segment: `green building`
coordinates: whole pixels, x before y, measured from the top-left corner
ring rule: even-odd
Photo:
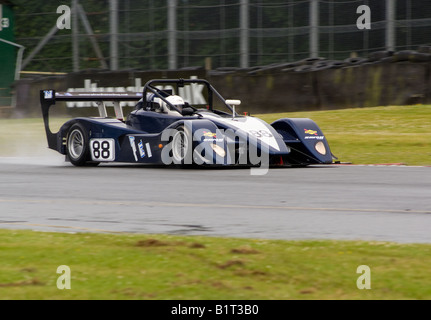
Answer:
[[[0,106],[11,106],[12,100],[11,86],[15,80],[16,74],[16,66],[17,56],[20,46],[14,43],[14,34],[13,29],[14,25],[13,4],[9,1],[0,0]]]

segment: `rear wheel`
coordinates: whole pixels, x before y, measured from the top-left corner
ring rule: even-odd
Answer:
[[[94,162],[90,161],[89,140],[88,135],[85,129],[81,124],[78,123],[73,125],[70,129],[66,139],[66,150],[68,158],[71,163],[76,166],[93,166],[98,165],[98,162]]]

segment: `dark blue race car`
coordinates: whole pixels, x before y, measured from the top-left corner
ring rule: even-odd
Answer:
[[[147,82],[141,93],[56,92],[52,90],[41,90],[40,95],[43,116],[49,148],[67,156],[66,160],[76,166],[95,165],[105,162],[119,162],[176,165],[217,165],[228,166],[243,165],[247,166],[276,165],[303,166],[314,164],[331,164],[334,158],[327,141],[317,124],[310,119],[300,118],[283,118],[269,124],[257,118],[236,113],[235,107],[240,104],[240,100],[226,100],[204,79],[158,79]],[[52,133],[49,124],[49,109],[57,102],[77,103],[85,102],[98,108],[100,117],[81,117],[72,119],[63,124],[57,133]],[[135,104],[134,110],[124,117],[122,103]],[[116,117],[108,117],[107,109],[108,105],[113,105]]]

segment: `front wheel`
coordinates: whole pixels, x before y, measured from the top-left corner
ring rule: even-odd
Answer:
[[[69,160],[73,165],[78,166],[91,166],[98,165],[98,162],[94,162],[90,161],[89,141],[88,134],[85,129],[80,123],[75,123],[70,129],[66,139],[66,152]]]
[[[172,157],[174,164],[192,164],[191,153],[191,148],[192,142],[191,144],[190,136],[183,126],[178,126],[172,140]]]

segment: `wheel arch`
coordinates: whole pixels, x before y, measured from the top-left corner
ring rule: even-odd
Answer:
[[[282,137],[286,145],[290,147],[292,151],[287,158],[293,164],[299,164],[303,165],[325,163],[332,163],[333,157],[328,141],[320,128],[313,120],[306,118],[282,118],[270,124]],[[323,150],[317,146],[317,143],[321,146],[323,143],[325,153],[323,154],[317,150]]]

